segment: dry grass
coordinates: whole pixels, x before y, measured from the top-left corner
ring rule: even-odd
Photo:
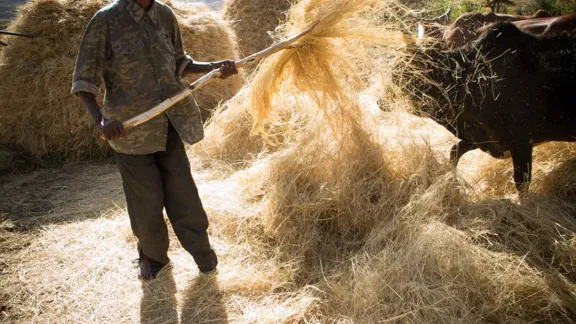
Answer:
[[[223,12],[223,16],[230,21],[237,35],[241,53],[246,56],[261,50],[269,46],[273,43],[273,39],[270,34],[279,24],[285,20],[285,16],[287,11],[290,7],[291,0],[227,0],[224,5]]]
[[[430,149],[449,145],[455,140],[440,127],[428,121],[402,113],[366,114],[361,128],[351,127],[345,141],[337,140],[321,120],[310,124],[290,145],[279,147],[219,176],[219,170],[197,162],[192,167],[211,220],[211,236],[222,261],[219,275],[212,281],[198,277],[192,258],[173,240],[170,252],[175,267],[155,282],[141,286],[130,264],[136,253],[121,195],[119,177],[111,166],[72,166],[65,170],[37,171],[24,177],[4,178],[3,193],[2,259],[5,265],[2,281],[5,320],[15,322],[137,322],[171,323],[179,316],[182,322],[210,322],[257,323],[310,321],[371,323],[380,320],[397,323],[530,322],[570,323],[576,275],[572,266],[575,255],[576,205],[557,198],[556,193],[543,187],[523,206],[475,186],[474,179],[491,165],[465,163],[462,172],[471,182],[455,177],[447,163],[447,151]],[[542,183],[555,179],[555,172],[570,167],[560,162],[538,180]],[[555,162],[544,155],[536,155],[537,166]],[[503,165],[502,178],[510,167]],[[553,144],[541,148],[554,150]]]
[[[189,55],[195,60],[203,62],[209,62],[228,59],[238,60],[240,57],[235,33],[227,21],[223,20],[219,13],[213,12],[205,5],[199,2],[185,3],[177,0],[169,3],[175,10],[178,15],[184,46]],[[216,107],[222,102],[231,99],[244,84],[245,80],[242,70],[238,75],[211,83],[195,92],[194,96],[201,110],[204,121],[208,119]],[[198,77],[189,77],[184,80],[188,83],[194,82]]]
[[[31,2],[21,8],[18,16],[9,26],[9,30],[36,35],[35,39],[13,38],[9,47],[3,50],[0,59],[0,74],[4,80],[0,85],[0,96],[2,100],[2,106],[0,110],[0,142],[18,145],[24,150],[38,157],[51,154],[60,154],[73,158],[102,156],[109,152],[108,145],[98,140],[95,134],[93,124],[77,99],[70,95],[71,79],[77,52],[85,26],[94,13],[108,2],[101,0],[60,2],[56,0],[41,0]]]
[[[335,117],[306,92],[283,92],[272,101],[264,133],[253,133],[250,86],[217,111],[207,126],[205,142],[190,149],[192,169],[211,222],[210,233],[221,262],[218,277],[198,277],[192,258],[174,240],[169,252],[175,267],[150,283],[140,284],[129,262],[137,256],[123,204],[113,202],[121,196],[118,176],[111,166],[71,166],[64,170],[41,170],[29,174],[4,177],[1,196],[10,198],[0,204],[2,215],[0,254],[5,269],[0,279],[0,308],[6,322],[165,323],[547,323],[573,323],[576,319],[575,233],[576,227],[574,144],[545,144],[535,150],[534,193],[522,205],[514,199],[514,189],[507,185],[512,163],[496,163],[478,151],[464,155],[457,174],[448,163],[448,149],[456,139],[436,123],[402,112],[384,112],[377,108],[381,93],[368,89],[349,97],[342,108],[349,122],[333,124]],[[387,107],[404,106],[387,101]]]
[[[0,57],[0,74],[4,81],[0,85],[0,97],[2,101],[0,112],[0,143],[15,145],[37,157],[52,157],[72,159],[100,157],[110,152],[107,144],[99,140],[95,133],[94,126],[78,99],[70,95],[71,79],[77,52],[85,26],[94,13],[109,2],[105,0],[35,0],[24,6],[16,19],[8,29],[19,32],[36,35],[35,39],[13,38],[9,47],[3,50]],[[209,11],[205,5],[187,5],[181,12],[180,21],[184,43],[191,55],[197,60],[238,59],[238,54],[234,33],[219,16]],[[197,93],[196,97],[206,119],[219,102],[231,98],[243,84],[245,78],[241,75],[208,85]]]
[[[274,98],[291,95],[297,99],[303,94],[330,117],[335,117],[335,121],[347,123],[354,122],[346,117],[357,114],[354,110],[357,93],[368,87],[374,76],[378,76],[379,61],[373,59],[372,53],[387,45],[399,46],[399,34],[387,31],[377,10],[381,5],[379,1],[370,0],[348,1],[344,0],[330,1],[301,1],[290,9],[288,21],[278,29],[280,35],[293,36],[312,26],[313,30],[293,44],[293,49],[280,52],[263,62],[255,73],[251,84],[252,98],[252,109],[261,131],[272,107]],[[304,107],[310,102],[295,102],[295,106]]]

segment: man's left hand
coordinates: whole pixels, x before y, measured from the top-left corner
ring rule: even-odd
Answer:
[[[231,60],[225,60],[221,61],[211,63],[213,69],[221,68],[221,74],[220,79],[225,79],[233,75],[238,74],[238,72],[236,66],[235,61]]]

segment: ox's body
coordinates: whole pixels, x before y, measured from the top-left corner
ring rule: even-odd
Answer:
[[[523,31],[530,34],[539,36],[548,37],[564,32],[576,31],[576,13],[571,15],[552,17],[519,21],[515,21],[514,25]],[[478,30],[481,32],[484,30]]]
[[[541,10],[537,10],[533,15],[527,16],[512,15],[491,13],[471,13],[465,14],[457,18],[446,30],[442,37],[448,49],[453,49],[461,47],[477,39],[482,34],[481,29],[486,26],[492,25],[496,23],[505,22],[528,21],[539,18],[548,17],[552,16],[547,11]]]
[[[456,165],[460,157],[469,150],[479,148],[497,158],[505,157],[505,153],[510,152],[514,167],[514,181],[521,194],[527,192],[530,179],[533,145],[549,141],[576,141],[576,37],[567,33],[543,39],[523,33],[513,23],[500,23],[487,31],[475,42],[453,51],[442,51],[438,49],[416,49],[414,55],[415,68],[433,83],[422,81],[421,77],[412,79],[412,84],[419,92],[414,99],[425,97],[434,99],[421,107],[424,112],[459,138],[460,142],[453,147],[451,154],[452,161]]]

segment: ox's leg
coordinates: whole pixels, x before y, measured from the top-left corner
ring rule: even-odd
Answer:
[[[461,157],[466,153],[477,148],[477,146],[473,143],[468,141],[462,140],[452,146],[450,154],[450,161],[453,167],[457,167],[458,162]]]
[[[521,199],[527,198],[528,193],[531,179],[532,159],[532,145],[529,143],[515,144],[511,150],[510,150],[512,158],[514,169],[514,182],[517,189],[519,193]]]

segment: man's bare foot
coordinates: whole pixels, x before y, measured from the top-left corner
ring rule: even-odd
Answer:
[[[212,274],[216,274],[217,271],[218,259],[214,251],[215,250],[210,249],[207,253],[192,255],[201,273],[210,275]]]
[[[143,255],[139,262],[139,269],[140,271],[139,278],[145,281],[154,279],[161,270],[166,267],[170,263],[162,263],[148,258]]]

